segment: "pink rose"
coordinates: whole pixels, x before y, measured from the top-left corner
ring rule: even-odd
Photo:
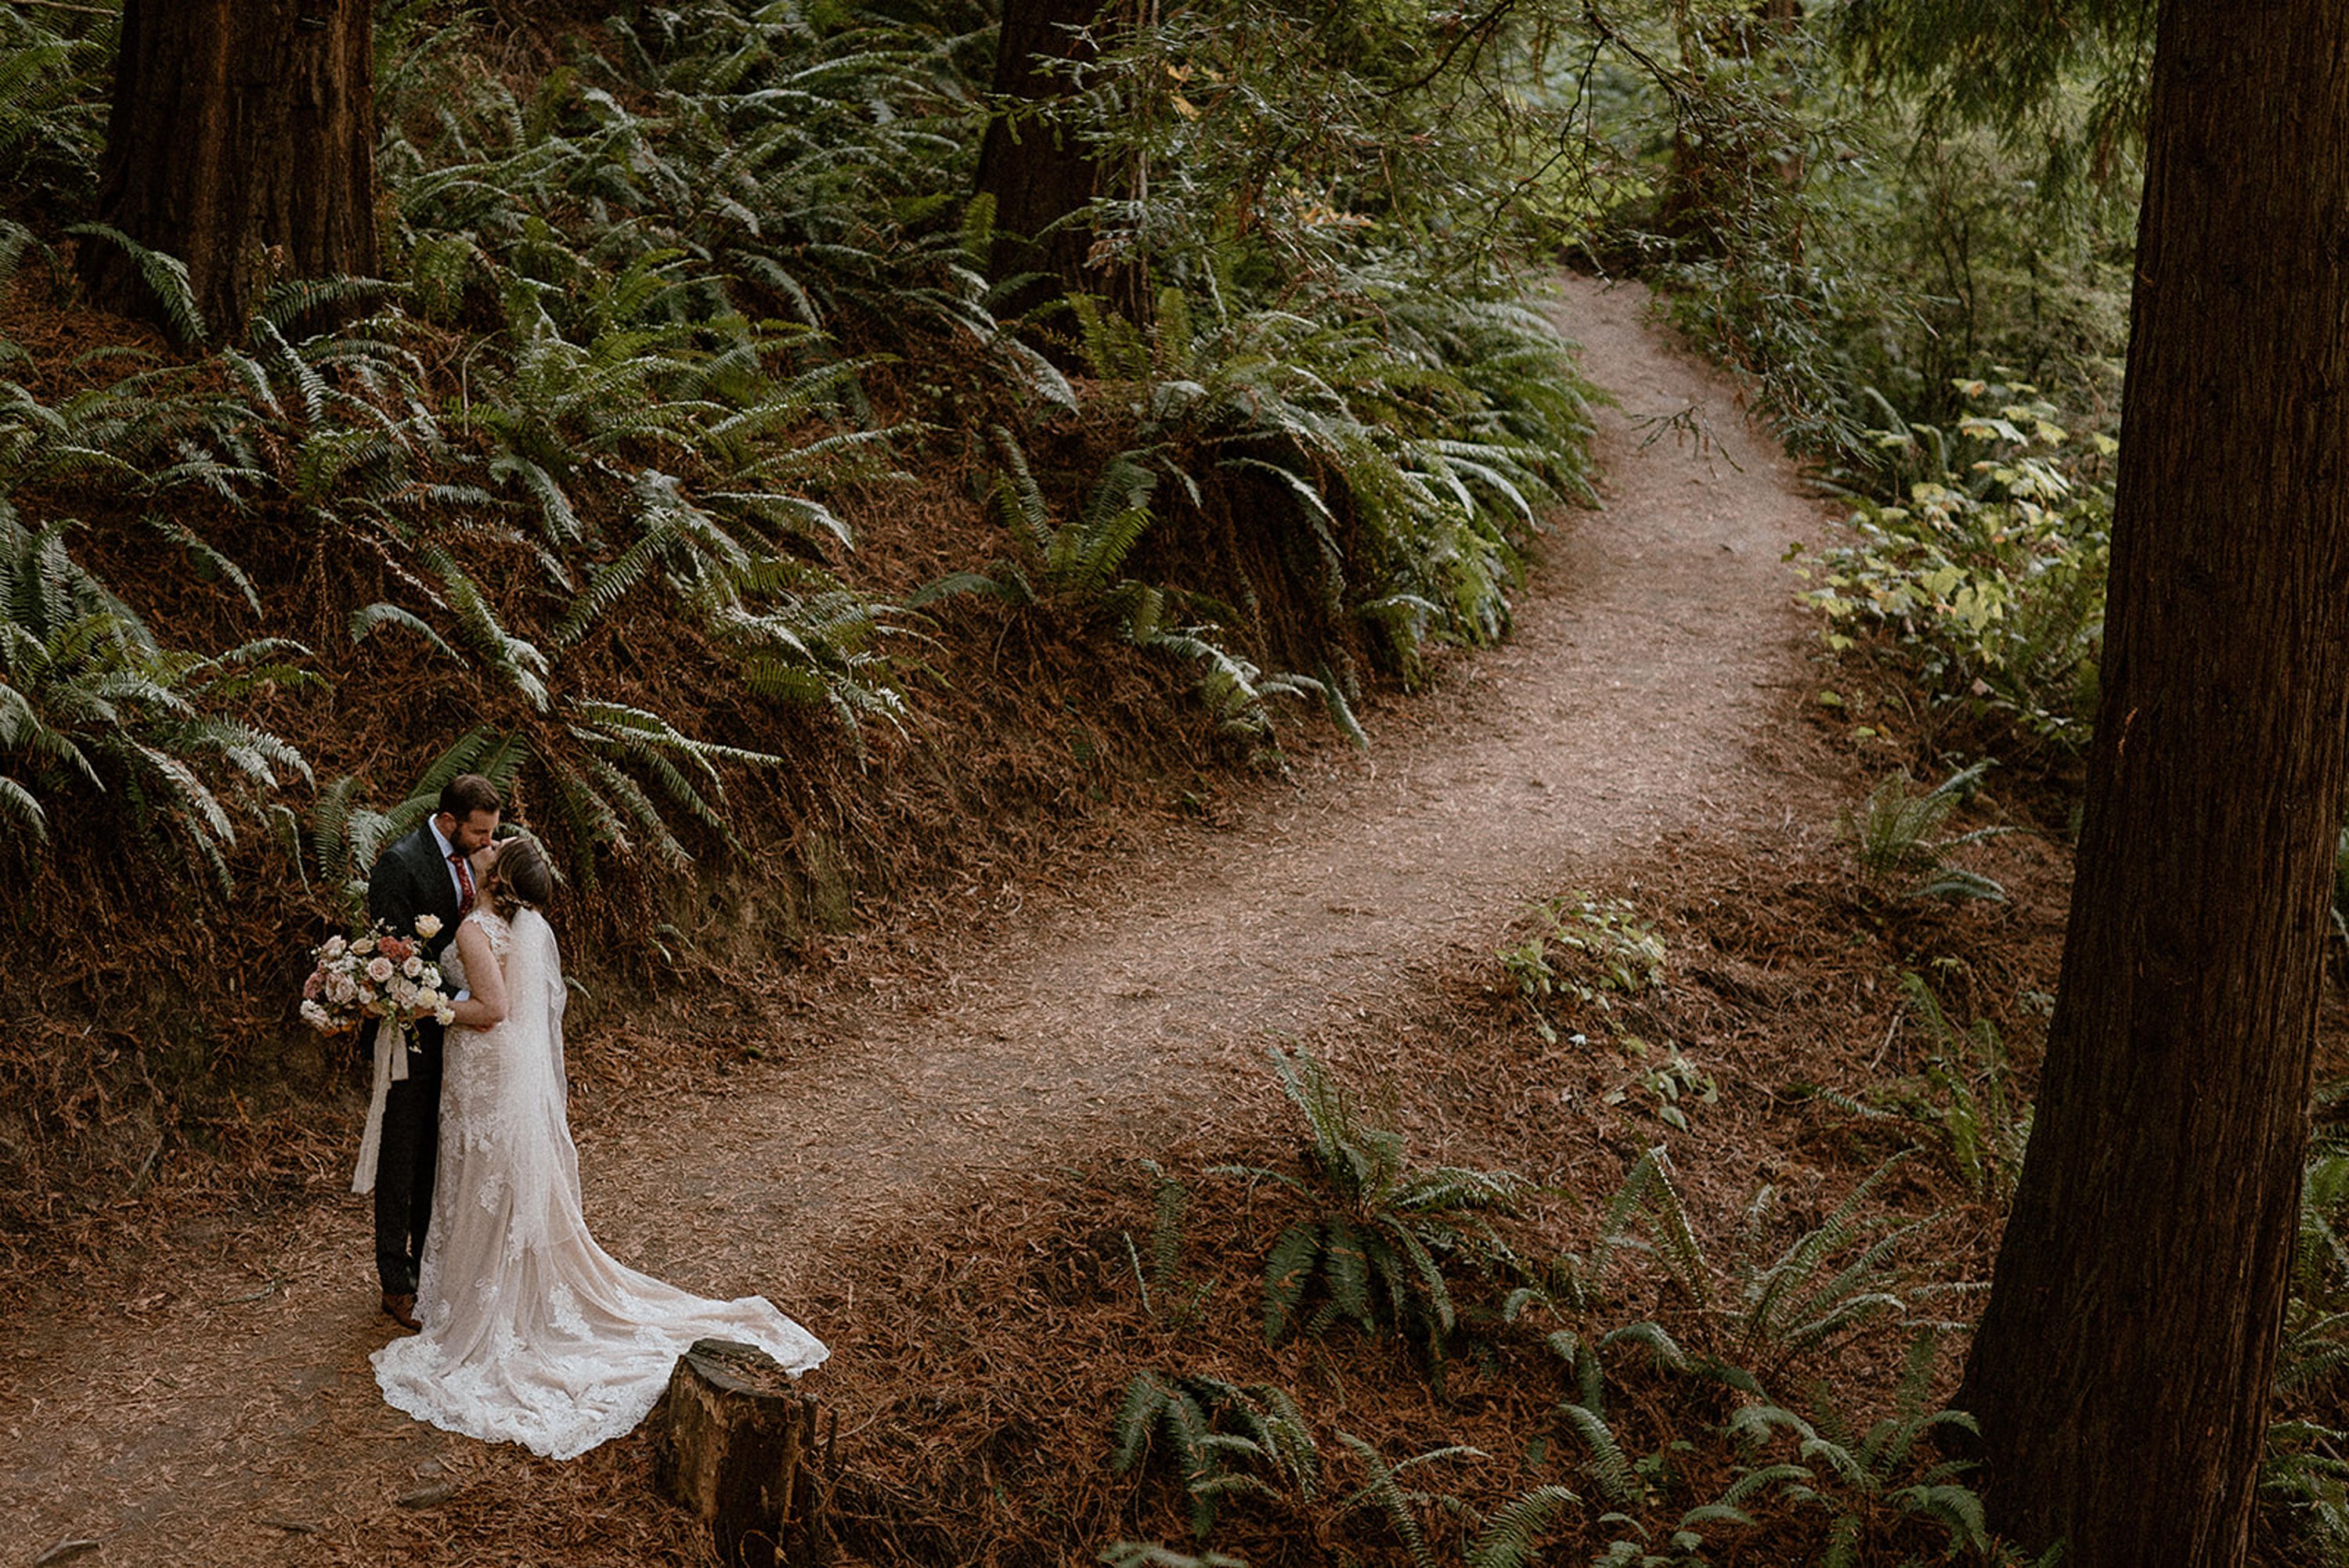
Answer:
[[[394,973],[394,965],[389,957],[379,955],[370,961],[367,966],[367,973],[369,978],[379,985],[388,981]]]

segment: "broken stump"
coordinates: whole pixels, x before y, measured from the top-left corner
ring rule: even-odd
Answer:
[[[725,1568],[817,1568],[833,1555],[825,1509],[829,1491],[825,1455],[817,1451],[818,1401],[799,1392],[781,1365],[755,1346],[704,1338],[680,1357],[651,1419],[656,1485],[663,1494],[699,1515],[711,1528],[717,1560]]]

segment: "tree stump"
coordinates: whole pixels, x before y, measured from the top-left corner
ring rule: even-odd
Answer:
[[[817,1568],[834,1555],[827,1521],[829,1443],[818,1447],[818,1401],[799,1392],[781,1366],[756,1346],[725,1340],[698,1340],[675,1365],[670,1382],[652,1417],[656,1484],[664,1495],[693,1511],[710,1524],[717,1558],[723,1568]]]

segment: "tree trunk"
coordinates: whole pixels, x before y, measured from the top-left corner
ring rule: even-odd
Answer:
[[[1003,107],[988,129],[982,146],[975,186],[995,200],[995,238],[988,268],[995,282],[1029,273],[1041,276],[1012,293],[999,314],[1013,316],[1067,292],[1082,291],[1093,238],[1090,226],[1075,220],[1095,195],[1099,167],[1062,106],[1076,91],[1068,68],[1098,52],[1080,31],[1102,19],[1102,0],[1006,0],[993,89]]]
[[[1992,1522],[2029,1551],[2066,1537],[2065,1567],[2236,1564],[2244,1557],[2293,1238],[2334,841],[2341,821],[2349,676],[2349,15],[2336,0],[2168,0],[2158,21],[2102,692],[2064,961],[2032,1145],[1959,1402],[1981,1420]]]
[[[367,0],[126,0],[98,204],[99,220],[141,245],[183,260],[204,336],[218,340],[240,335],[262,290],[276,278],[376,273],[378,265],[373,163],[372,8]],[[119,246],[95,236],[83,240],[80,271],[97,301],[107,307],[162,321],[187,335],[132,259]]]
[[[714,1553],[722,1568],[815,1568],[834,1556],[827,1517],[829,1446],[818,1442],[818,1408],[771,1357],[749,1344],[703,1338],[678,1358],[667,1388],[647,1423],[653,1434],[656,1488],[710,1524]]]

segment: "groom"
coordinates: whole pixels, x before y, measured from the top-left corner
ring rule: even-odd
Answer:
[[[420,1327],[414,1313],[418,1277],[431,1207],[439,1133],[442,1029],[428,1017],[410,1026],[408,1078],[390,1084],[385,1103],[374,1190],[375,1247],[383,1312],[409,1331]],[[384,851],[367,877],[369,915],[399,937],[414,936],[419,918],[429,914],[440,918],[438,932],[421,944],[426,958],[436,961],[454,937],[460,919],[471,909],[476,892],[466,858],[491,841],[499,824],[503,801],[494,785],[481,775],[463,774],[450,780],[441,791],[433,816]]]

